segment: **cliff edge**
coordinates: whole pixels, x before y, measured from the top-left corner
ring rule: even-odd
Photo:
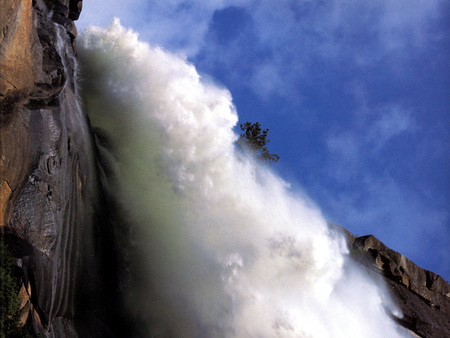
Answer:
[[[403,314],[402,318],[393,317],[399,324],[409,330],[413,337],[423,337],[444,338],[450,336],[450,285],[441,276],[420,267],[401,254],[389,248],[373,235],[354,237],[349,231],[334,224],[330,223],[332,229],[338,229],[346,238],[350,253],[350,257],[358,263],[360,267],[369,273],[381,276],[388,288],[393,300]]]

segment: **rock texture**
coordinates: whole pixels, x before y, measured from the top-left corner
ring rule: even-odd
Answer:
[[[73,22],[80,14],[82,1],[77,0],[3,0],[0,16],[0,223],[2,238],[10,247],[21,271],[22,282],[20,312],[21,324],[31,320],[36,333],[44,337],[111,336],[112,310],[112,293],[116,292],[113,251],[108,233],[106,217],[101,214],[104,201],[99,180],[93,136],[88,120],[77,98],[75,45],[76,29]],[[115,308],[119,308],[120,300],[114,299]]]
[[[354,238],[346,234],[351,249],[352,255],[359,263],[373,271],[380,273],[384,278],[391,292],[392,297],[403,313],[403,318],[394,318],[403,326],[411,331],[415,336],[422,337],[444,338],[450,336],[450,285],[439,275],[421,268],[401,254],[387,247],[380,241],[372,235]]]
[[[28,95],[32,91],[35,82],[39,82],[39,76],[38,71],[34,65],[35,60],[41,52],[40,46],[36,44],[37,32],[34,26],[33,21],[34,17],[32,5],[32,0],[6,0],[2,2],[2,10],[0,16],[0,95],[5,96],[6,92],[13,89],[20,92],[24,95]]]

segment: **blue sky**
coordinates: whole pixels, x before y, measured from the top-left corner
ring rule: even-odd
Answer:
[[[400,252],[421,266],[437,273],[450,280],[449,244],[450,240],[450,66],[450,3],[443,0],[376,0],[372,1],[344,0],[327,1],[243,0],[169,0],[136,0],[112,3],[104,0],[83,1],[83,12],[77,24],[79,31],[90,24],[106,26],[117,16],[123,25],[139,32],[140,39],[186,57],[203,76],[229,89],[239,115],[239,123],[259,121],[264,128],[269,128],[269,150],[282,158],[274,168],[297,189],[304,191],[321,209],[327,219],[344,227],[356,235],[373,234],[393,249]]]

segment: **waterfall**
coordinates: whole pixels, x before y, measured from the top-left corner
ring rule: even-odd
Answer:
[[[123,28],[116,19],[109,28],[90,27],[80,36],[79,51],[83,76],[82,87],[85,102],[92,125],[110,138],[116,179],[109,181],[108,191],[113,192],[120,206],[128,215],[133,234],[132,277],[126,287],[128,310],[146,326],[146,336],[208,337],[396,337],[403,334],[390,317],[401,316],[390,301],[384,286],[352,263],[343,235],[328,227],[317,207],[300,192],[292,190],[288,183],[267,168],[259,166],[235,150],[234,143],[237,137],[232,130],[239,119],[229,91],[200,76],[182,55],[175,55],[140,41],[137,34]]]

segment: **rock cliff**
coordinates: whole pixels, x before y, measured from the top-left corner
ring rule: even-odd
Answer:
[[[361,253],[365,258],[366,266],[382,274],[391,292],[392,297],[403,312],[403,318],[398,320],[401,325],[407,328],[419,337],[448,337],[450,333],[450,285],[440,276],[430,271],[421,268],[401,254],[387,247],[372,235],[357,237],[353,242],[352,247],[355,251]]]
[[[409,330],[413,337],[427,337],[440,338],[449,337],[450,333],[450,286],[442,277],[420,267],[401,254],[389,248],[372,235],[355,237],[348,231],[333,224],[330,224],[332,228],[337,228],[345,234],[350,251],[350,256],[364,269],[369,273],[381,276],[388,287],[393,300],[402,312],[403,318],[394,318],[398,323]]]
[[[113,237],[106,228],[108,217],[100,213],[105,202],[99,182],[93,135],[87,118],[77,97],[75,43],[77,32],[73,21],[80,16],[82,0],[3,0],[0,15],[0,222],[2,238],[9,246],[19,268],[22,282],[20,307],[25,310],[20,322],[32,321],[35,333],[47,337],[97,336],[112,336],[110,323],[117,322],[111,318],[112,294],[116,293],[114,255],[111,243]],[[120,299],[114,299],[114,308],[120,303]]]

